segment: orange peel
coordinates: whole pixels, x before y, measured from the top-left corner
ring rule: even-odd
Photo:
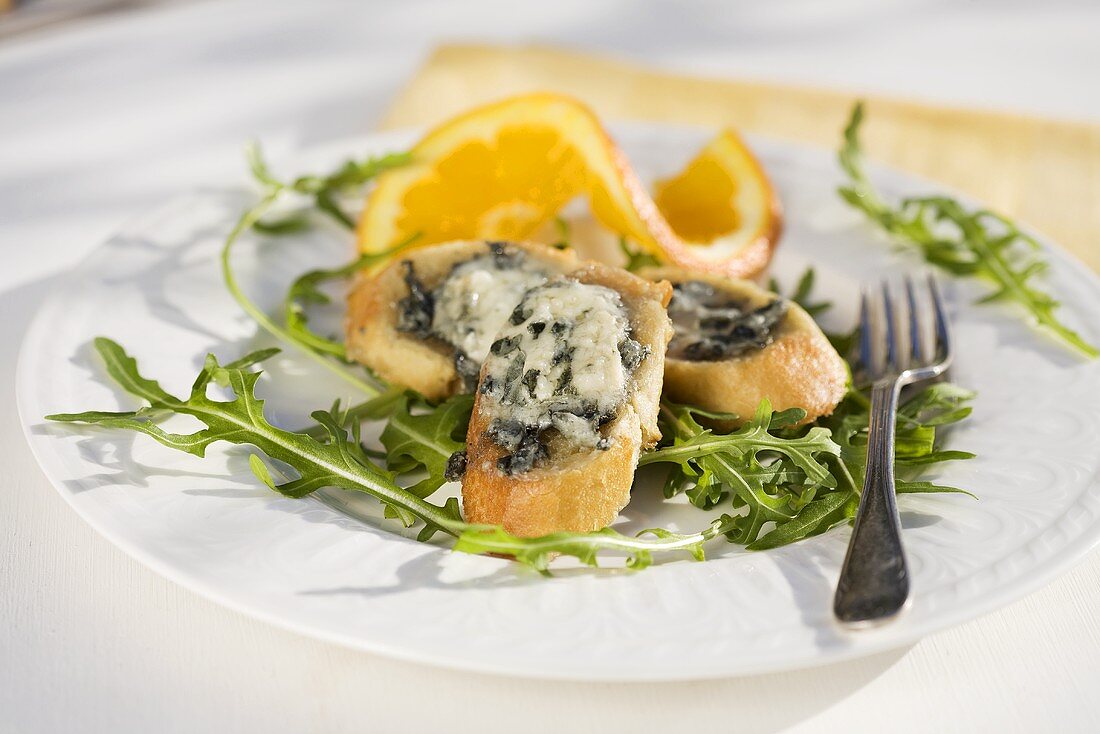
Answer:
[[[659,209],[679,238],[679,242],[666,247],[668,260],[683,267],[743,278],[755,276],[765,269],[770,260],[782,230],[782,210],[777,194],[758,160],[736,132],[726,129],[704,147],[681,173],[656,185],[654,199]]]

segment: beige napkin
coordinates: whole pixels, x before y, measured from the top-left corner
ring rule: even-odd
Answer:
[[[389,128],[435,123],[475,104],[526,91],[551,90],[571,94],[587,102],[605,119],[634,119],[733,127],[836,149],[855,94],[749,82],[679,76],[600,57],[547,48],[451,45],[438,48],[398,97],[382,124]],[[1048,235],[1100,272],[1100,126],[987,111],[955,109],[868,96],[868,118],[863,131],[864,147],[871,158],[918,174],[970,195]]]

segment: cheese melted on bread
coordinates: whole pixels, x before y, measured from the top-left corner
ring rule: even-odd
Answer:
[[[508,453],[498,461],[498,468],[507,475],[525,472],[549,458],[552,442],[555,451],[606,450],[611,444],[601,431],[627,399],[632,374],[649,352],[630,336],[630,323],[618,293],[606,287],[561,279],[530,289],[515,308],[488,352],[480,387],[490,419],[488,436]]]
[[[787,312],[787,302],[778,298],[759,308],[748,309],[740,302],[706,282],[690,280],[675,284],[668,311],[674,327],[674,336],[668,347],[668,356],[675,358],[694,361],[710,361],[739,356],[772,343],[774,336]]]
[[[474,390],[478,372],[494,339],[526,292],[547,281],[552,271],[520,250],[506,247],[500,243],[487,243],[490,252],[456,265],[442,282],[430,291],[420,282],[411,262],[405,261],[405,279],[411,293],[399,303],[397,330],[443,341],[455,349],[455,367],[469,390]]]

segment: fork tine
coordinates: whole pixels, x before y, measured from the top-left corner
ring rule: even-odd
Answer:
[[[921,311],[917,302],[914,283],[912,278],[908,273],[905,277],[905,285],[909,314],[910,360],[910,364],[924,364],[929,358],[923,343],[923,333],[921,321]]]
[[[953,347],[943,297],[938,282],[933,275],[929,273],[928,278],[929,290],[931,294],[935,319],[936,347],[936,356],[942,364],[942,368],[946,368],[953,358]]]
[[[862,286],[861,291],[859,322],[860,339],[859,344],[861,366],[869,378],[874,379],[878,372],[873,345],[874,341],[873,332],[874,325],[872,317],[870,300],[871,296],[868,287]]]
[[[882,283],[882,296],[886,335],[886,369],[900,370],[904,369],[902,356],[900,348],[900,337],[898,325],[898,309],[892,295],[890,285],[885,279]]]

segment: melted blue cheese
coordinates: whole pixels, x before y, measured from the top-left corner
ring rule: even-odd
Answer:
[[[489,437],[508,452],[498,465],[507,474],[526,471],[549,455],[547,441],[552,435],[561,438],[554,445],[564,445],[572,449],[606,449],[611,445],[601,432],[627,398],[632,372],[649,351],[630,338],[630,324],[619,295],[609,288],[563,279],[529,290],[491,346],[481,387],[484,408],[490,416]]]
[[[483,255],[456,266],[434,292],[435,309],[432,318],[432,332],[479,365],[485,360],[494,339],[526,292],[548,280],[549,271],[520,253],[513,253],[506,256],[495,254]]]
[[[674,292],[667,310],[674,327],[674,335],[666,351],[669,357],[697,361],[713,361],[740,356],[766,347],[774,341],[774,337],[787,313],[787,302],[778,298],[753,310],[705,281],[686,281],[674,284]]]

